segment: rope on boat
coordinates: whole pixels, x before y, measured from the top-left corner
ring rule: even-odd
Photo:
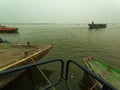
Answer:
[[[52,84],[48,78],[47,77],[39,66],[36,66],[41,73],[48,83],[49,85],[53,85]],[[34,62],[36,61],[32,58],[29,58]],[[56,90],[55,87],[52,87],[53,90]]]
[[[100,82],[96,81],[95,84],[88,90],[93,90],[98,84]],[[109,70],[108,68],[108,70],[104,72],[101,76],[102,77],[104,77]]]

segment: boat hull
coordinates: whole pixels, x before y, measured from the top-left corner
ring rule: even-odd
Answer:
[[[13,33],[17,32],[18,28],[14,28],[3,26],[0,25],[0,33]]]
[[[0,33],[14,33],[18,31],[18,28],[15,28],[11,29],[0,29]]]
[[[87,57],[89,58],[85,58],[84,61],[84,62],[88,69],[90,69],[92,71],[101,78],[105,80],[107,82],[114,86],[115,88],[120,89],[120,70],[119,70],[114,67],[113,67],[107,63],[98,59],[99,58],[95,58]],[[102,86],[99,82],[92,79],[92,77],[89,77],[93,80],[91,81],[95,81],[94,82],[93,86],[94,85],[96,84],[96,88],[101,88]]]
[[[23,65],[37,61],[48,53],[53,46],[53,45],[50,44],[46,45],[35,45],[31,44],[33,45],[29,44],[28,45],[24,44],[24,45],[19,44],[0,44],[1,45],[2,45],[0,51],[1,55],[0,53],[0,71],[6,70],[10,68],[12,68]],[[16,72],[2,76],[0,76],[0,89],[4,87],[12,81],[14,80],[21,75],[24,71],[20,71]]]
[[[89,28],[92,29],[102,28],[106,28],[107,24],[88,24]]]

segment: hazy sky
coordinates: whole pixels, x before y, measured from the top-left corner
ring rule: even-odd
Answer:
[[[0,23],[38,23],[87,23],[92,21],[99,22],[112,23],[116,23],[120,22],[120,0],[0,0]]]

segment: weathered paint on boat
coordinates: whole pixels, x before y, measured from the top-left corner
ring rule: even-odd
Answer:
[[[98,59],[98,58],[89,57],[84,59],[85,64],[87,67],[89,69],[95,73],[97,74],[95,75],[97,75],[112,85],[119,90],[120,90],[120,70],[103,61]],[[98,87],[101,87],[100,83],[96,84],[100,86]]]
[[[53,46],[53,45],[50,44],[46,45],[40,45],[26,44],[28,45],[24,44],[25,45],[21,44],[23,45],[19,44],[13,44],[15,45],[11,44],[4,43],[0,44],[0,46],[3,48],[0,48],[0,71],[6,70],[7,69],[16,67],[22,65],[30,63],[32,63],[34,59],[34,61],[40,60],[40,58],[41,58],[47,54]],[[19,75],[20,75],[25,71],[19,71],[17,72],[16,72],[2,76],[0,76],[0,89],[4,87],[12,81],[16,79]]]
[[[2,33],[6,33],[4,32],[8,33],[12,33],[17,32],[18,28],[14,28],[3,26],[0,25],[0,32]]]

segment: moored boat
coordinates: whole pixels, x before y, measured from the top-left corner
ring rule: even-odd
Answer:
[[[115,88],[119,90],[120,88],[120,70],[103,61],[99,60],[98,58],[88,57],[84,59],[85,64],[89,70],[90,69],[92,71],[101,78],[105,80],[107,82],[114,86]],[[97,81],[94,81],[93,86],[93,88],[92,86],[90,90],[93,90],[95,88],[101,88],[101,84]]]
[[[0,25],[0,33],[13,33],[17,32],[18,28],[14,28],[3,26]]]
[[[53,46],[53,45],[50,44],[46,45],[38,45],[30,44],[29,42],[26,44],[0,44],[1,45],[0,52],[0,71],[6,70],[10,68],[12,68],[26,64],[31,63],[34,61],[40,60],[40,58],[41,58],[47,54]],[[20,71],[16,72],[13,73],[9,74],[8,74],[4,76],[0,76],[0,89],[7,85],[8,84],[12,81],[16,79],[19,75],[20,75],[25,71]]]
[[[91,23],[93,24],[88,24],[89,28],[92,29],[102,28],[106,28],[107,24],[94,24],[94,22]]]

